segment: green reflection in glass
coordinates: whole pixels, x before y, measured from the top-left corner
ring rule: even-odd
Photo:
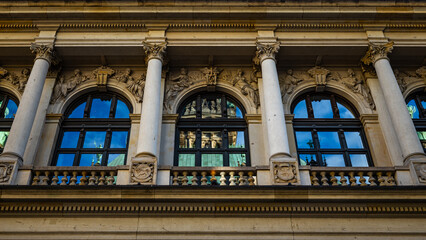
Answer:
[[[108,159],[107,167],[108,166],[113,166],[124,165],[125,159],[125,154],[109,154]]]
[[[201,158],[202,164],[201,162],[201,166],[206,167],[212,167],[223,166],[223,155],[221,154],[202,154]]]
[[[179,166],[195,166],[195,154],[179,154],[178,165]]]
[[[242,154],[229,154],[229,166],[232,167],[237,167],[246,166],[246,154],[240,153]]]
[[[4,148],[5,145],[7,141],[9,135],[9,131],[0,131],[0,148]]]
[[[245,148],[245,144],[244,133],[243,131],[229,131],[228,134],[229,148]]]
[[[414,99],[410,100],[407,104],[407,108],[411,118],[414,119],[418,119],[419,117],[419,112]]]

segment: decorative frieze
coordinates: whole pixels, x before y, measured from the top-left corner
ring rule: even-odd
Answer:
[[[22,69],[17,73],[13,71],[9,71],[3,68],[0,68],[0,79],[7,81],[11,84],[15,86],[18,91],[22,93],[24,90],[28,81],[28,79],[30,75],[30,70],[27,68]]]
[[[233,78],[228,80],[234,86],[238,87],[243,95],[247,96],[254,104],[257,109],[260,105],[260,99],[259,95],[257,79],[256,78],[251,76],[248,79],[245,75],[244,71],[241,69],[237,69],[237,71]]]
[[[51,103],[55,102],[59,99],[65,99],[69,93],[73,91],[77,86],[86,81],[90,79],[90,77],[86,75],[83,74],[80,69],[75,69],[72,76],[66,79],[64,75],[60,76],[54,88],[54,92],[52,96]]]
[[[292,69],[287,69],[285,77],[283,74],[279,75],[279,77],[281,92],[282,96],[293,93],[294,89],[296,88],[299,83],[303,81],[303,78],[300,77],[295,75]]]
[[[375,104],[371,95],[370,89],[368,87],[365,83],[362,78],[358,77],[355,73],[353,69],[349,68],[347,71],[347,76],[343,76],[343,78],[339,73],[338,76],[338,80],[344,85],[355,93],[360,94],[368,103],[371,109],[374,110],[375,108]]]
[[[134,95],[138,102],[142,102],[143,100],[143,93],[145,85],[146,77],[146,76],[145,72],[142,72],[139,77],[135,79],[132,75],[133,71],[129,68],[126,68],[124,71],[120,72],[116,75],[114,79],[118,81],[126,84],[126,88]]]

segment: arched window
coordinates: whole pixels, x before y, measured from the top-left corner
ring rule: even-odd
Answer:
[[[0,92],[0,153],[4,151],[3,150],[10,132],[10,129],[18,107],[18,103],[17,99],[10,95],[3,92]]]
[[[321,93],[312,93],[300,97],[293,103],[292,110],[295,116],[293,122],[299,160],[300,165],[339,167],[367,167],[373,165],[371,159],[368,146],[358,114],[345,100],[333,94]]]
[[[244,119],[245,112],[240,103],[228,95],[219,93],[208,93],[204,92],[191,97],[182,104],[179,110],[179,119],[177,123],[175,150],[175,166],[200,166],[205,167],[228,166],[234,167],[250,165],[248,142],[247,124]]]
[[[127,152],[130,124],[129,114],[133,112],[126,100],[117,94],[107,93],[96,93],[84,96],[73,103],[65,113],[65,118],[62,123],[59,137],[57,143],[53,164],[57,166],[91,166],[96,165],[109,166],[126,165]]]
[[[425,152],[426,152],[426,94],[423,92],[416,92],[408,97],[406,101],[407,103],[407,107],[410,115],[416,128],[417,132],[417,134]]]

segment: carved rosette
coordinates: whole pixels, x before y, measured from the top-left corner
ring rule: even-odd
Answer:
[[[290,162],[282,162],[274,161],[273,163],[272,161],[273,183],[276,184],[293,184],[298,182],[297,169],[296,163]]]
[[[256,43],[256,47],[257,49],[255,55],[254,59],[253,57],[253,62],[255,65],[259,65],[266,59],[271,59],[275,61],[276,59],[275,57],[279,50],[280,46],[280,45],[278,42],[273,44],[268,44]]]
[[[10,179],[13,171],[14,164],[12,163],[0,163],[0,183],[5,183],[9,182]]]
[[[147,64],[149,60],[153,59],[157,59],[163,62],[166,54],[167,43],[157,44],[152,44],[144,42],[142,43],[145,51],[146,56],[145,60]]]
[[[147,156],[143,156],[145,157],[136,158],[132,160],[132,163],[130,169],[130,184],[152,185],[155,184],[156,176],[156,161],[155,157]]]
[[[369,47],[365,55],[361,60],[362,63],[368,65],[373,64],[377,61],[381,59],[388,59],[387,54],[392,52],[393,48],[393,42],[389,42],[385,44],[379,44],[369,43]]]
[[[59,63],[59,59],[56,55],[54,50],[53,45],[48,45],[42,44],[32,43],[30,47],[30,51],[31,50],[33,54],[36,54],[36,58],[34,59],[43,59],[49,62],[49,64],[51,64],[55,65]]]

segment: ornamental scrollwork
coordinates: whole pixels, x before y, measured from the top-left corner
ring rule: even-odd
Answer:
[[[207,86],[216,86],[218,80],[218,76],[222,71],[222,69],[218,69],[217,67],[210,66],[212,67],[206,67],[200,70],[204,75],[206,82]]]
[[[141,161],[143,162],[136,162],[132,163],[131,172],[131,183],[136,184],[152,184],[154,179],[154,173],[155,163],[153,162],[147,162]]]
[[[285,184],[297,183],[297,170],[296,166],[292,163],[286,162],[273,162],[273,175],[274,183],[287,183]]]
[[[0,163],[0,183],[5,183],[9,181],[13,170],[14,164],[12,163],[13,164],[4,163]]]
[[[256,43],[256,51],[254,59],[253,57],[253,63],[256,65],[260,65],[264,59],[271,59],[275,60],[276,59],[276,55],[278,52],[280,48],[280,44],[277,42],[278,43],[268,44]]]
[[[388,59],[387,54],[391,53],[392,52],[394,43],[392,42],[387,42],[389,43],[381,44],[369,43],[369,45],[368,49],[366,53],[361,60],[362,63],[368,65],[373,64],[380,59],[384,59],[382,58]]]
[[[142,43],[146,56],[145,60],[147,64],[148,62],[148,61],[155,58],[156,59],[158,59],[163,62],[166,54],[167,43],[157,44],[152,44],[144,42]]]

